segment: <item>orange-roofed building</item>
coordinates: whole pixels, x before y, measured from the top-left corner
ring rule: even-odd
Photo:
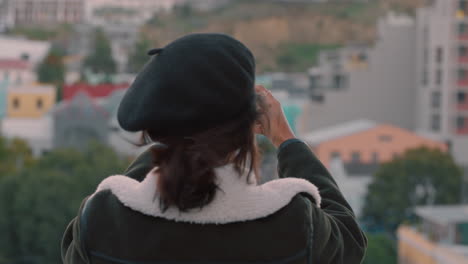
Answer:
[[[304,138],[313,148],[314,152],[325,165],[329,167],[331,158],[339,157],[345,165],[354,163],[361,164],[378,164],[392,160],[396,156],[403,154],[406,150],[424,146],[430,148],[436,148],[447,152],[447,146],[445,143],[433,140],[419,135],[411,131],[387,124],[378,124],[371,121],[363,120],[358,120],[315,132],[305,136]]]
[[[363,207],[368,187],[372,180],[372,176],[383,162],[391,161],[395,157],[410,149],[421,147],[435,148],[444,151],[448,150],[447,145],[442,142],[436,141],[419,135],[413,132],[388,124],[380,124],[367,120],[356,120],[331,127],[315,131],[302,138],[310,145],[317,156],[329,170],[337,182],[346,198],[358,217],[359,217]]]

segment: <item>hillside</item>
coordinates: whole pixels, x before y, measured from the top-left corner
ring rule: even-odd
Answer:
[[[151,38],[156,45],[161,46],[181,35],[192,32],[222,32],[230,34],[247,44],[253,51],[257,59],[259,72],[270,71],[302,71],[314,63],[318,51],[329,48],[335,48],[348,43],[372,43],[375,35],[375,23],[376,19],[391,10],[412,14],[415,7],[421,6],[424,0],[371,0],[367,2],[359,3],[342,2],[337,0],[330,3],[281,3],[263,0],[237,0],[221,9],[210,12],[198,12],[186,7],[177,8],[172,14],[158,14],[144,27],[144,33]]]

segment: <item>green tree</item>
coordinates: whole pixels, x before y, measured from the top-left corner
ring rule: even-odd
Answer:
[[[83,65],[85,69],[89,69],[95,73],[99,73],[112,74],[116,72],[116,63],[112,56],[112,50],[108,39],[105,34],[100,28],[95,31],[94,38],[93,49],[90,53],[85,59]]]
[[[277,55],[276,62],[278,66],[281,70],[289,72],[299,71],[303,71],[305,70],[317,62],[318,56],[321,51],[338,49],[341,45],[333,44],[324,45],[322,44],[303,44],[291,43],[280,46],[280,51]]]
[[[62,84],[64,83],[65,75],[64,56],[64,52],[60,49],[56,47],[52,47],[46,57],[38,67],[37,71],[38,77],[39,82],[45,83]]]
[[[14,174],[18,172],[23,168],[31,166],[34,162],[31,151],[27,143],[22,140],[18,139],[7,140],[6,138],[0,137],[0,179],[5,176]]]
[[[70,220],[75,217],[80,204],[83,198],[92,193],[103,178],[112,175],[121,173],[125,167],[124,163],[110,148],[97,144],[92,144],[83,152],[70,149],[59,149],[51,152],[40,158],[34,165],[24,169],[15,175],[9,175],[0,179],[0,215],[5,216],[0,218],[0,258],[6,259],[6,263],[18,262],[23,263],[60,263],[60,249],[59,245],[64,231]]]
[[[181,4],[183,5],[179,5],[174,8],[174,12],[176,16],[182,18],[186,18],[192,16],[194,12],[193,11],[192,6],[189,4]]]
[[[391,232],[395,230],[399,224],[406,220],[413,220],[413,210],[415,206],[437,204],[449,204],[458,203],[460,199],[462,179],[462,169],[457,166],[451,156],[448,154],[436,149],[429,149],[424,147],[407,151],[404,155],[392,161],[382,165],[373,177],[373,181],[369,186],[368,192],[363,211],[363,221],[371,227],[379,227]]]
[[[140,71],[147,61],[148,61],[149,57],[146,52],[152,48],[152,46],[151,41],[146,37],[142,34],[141,35],[138,41],[136,42],[135,47],[129,56],[128,61],[127,70],[132,73],[136,73]]]
[[[65,74],[66,72],[64,62],[64,53],[61,49],[56,47],[52,47],[48,54],[38,67],[37,72],[39,82],[44,83],[48,83],[52,84],[56,87],[57,93],[57,101],[60,101],[62,97],[62,89],[65,79]]]
[[[366,255],[363,264],[377,264],[375,263],[384,264],[397,264],[397,252],[395,242],[390,238],[382,234],[366,234],[368,241],[368,247],[366,251]]]

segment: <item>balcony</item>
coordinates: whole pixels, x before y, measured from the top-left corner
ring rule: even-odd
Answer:
[[[468,135],[468,126],[463,127],[465,128],[458,128],[456,132],[457,132],[458,135]]]
[[[457,106],[457,109],[461,111],[468,111],[468,100],[464,102],[459,102]]]
[[[465,56],[459,56],[458,58],[458,62],[461,64],[468,64],[468,55],[463,55]]]
[[[466,32],[462,33],[461,32],[458,36],[458,39],[461,41],[468,41],[468,32],[464,33]]]
[[[466,78],[458,79],[457,83],[459,85],[457,86],[468,87],[468,78],[464,77]]]
[[[468,118],[466,117],[458,117],[456,127],[456,133],[459,135],[468,135]]]

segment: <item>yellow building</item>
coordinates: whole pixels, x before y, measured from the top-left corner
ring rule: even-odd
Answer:
[[[7,94],[7,118],[39,118],[52,108],[55,103],[56,97],[56,92],[54,86],[38,85],[30,85],[32,86],[13,87],[9,88]]]
[[[468,264],[468,231],[467,227],[468,219],[468,206],[460,205],[454,206],[437,206],[421,207],[416,209],[416,213],[422,220],[422,224],[418,228],[407,226],[400,226],[397,232],[398,240],[398,246],[399,264]]]

